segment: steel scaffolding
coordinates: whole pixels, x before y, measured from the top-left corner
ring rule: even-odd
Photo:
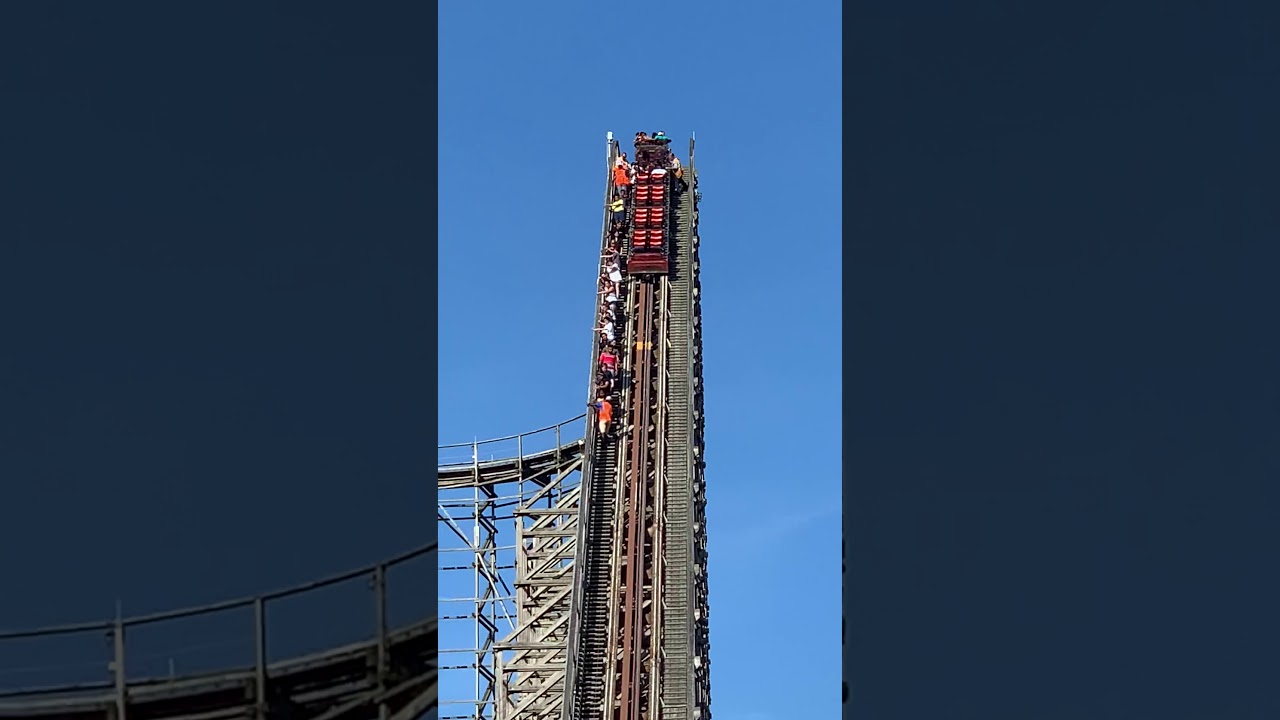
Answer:
[[[563,690],[582,467],[585,415],[522,435],[438,447],[438,497],[441,720],[541,720],[559,716]]]

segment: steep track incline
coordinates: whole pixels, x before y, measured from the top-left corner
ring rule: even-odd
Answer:
[[[619,430],[615,453],[606,455],[607,443],[593,444],[587,462],[592,480],[580,511],[577,569],[562,720],[710,720],[707,614],[705,495],[702,428],[701,329],[697,220],[699,195],[691,141],[686,189],[668,209],[673,217],[669,274],[626,279],[628,381],[620,414],[628,427]],[[610,164],[618,149],[611,147]]]
[[[691,720],[694,716],[692,672],[694,652],[693,641],[695,562],[694,558],[693,467],[700,449],[694,443],[693,385],[696,377],[692,361],[693,327],[701,318],[693,313],[693,294],[696,287],[696,268],[692,244],[697,182],[691,160],[689,171],[689,189],[681,195],[676,214],[673,272],[669,277],[670,321],[667,335],[669,376],[667,391],[668,404],[664,559],[666,570],[663,586],[664,622],[662,637],[663,670],[662,687],[663,720]]]

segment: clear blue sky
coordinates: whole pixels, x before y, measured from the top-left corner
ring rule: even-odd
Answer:
[[[695,2],[676,6],[591,3],[445,3],[440,9],[439,441],[452,442],[511,434],[557,422],[580,413],[585,407],[604,172],[605,133],[664,130],[681,150],[696,131],[701,189],[710,556],[713,712],[718,719],[747,720],[836,717],[839,710],[840,518],[841,200],[840,3],[825,0],[788,6],[761,2]]]

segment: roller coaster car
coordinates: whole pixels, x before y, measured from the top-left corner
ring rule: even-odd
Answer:
[[[669,271],[668,259],[665,253],[661,251],[655,252],[633,252],[627,264],[627,273],[633,276],[656,275],[666,275]]]
[[[670,150],[667,145],[654,142],[647,143],[636,145],[635,150],[635,164],[642,166],[666,167],[669,163]]]
[[[668,258],[670,243],[670,205],[672,185],[671,174],[660,171],[656,173],[639,173],[634,184],[634,208],[631,226],[630,256],[628,263],[628,273],[632,275],[648,275],[665,274],[669,271]]]

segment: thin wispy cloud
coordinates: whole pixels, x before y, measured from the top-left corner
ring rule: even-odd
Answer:
[[[728,536],[726,541],[739,552],[746,551],[746,557],[766,551],[789,537],[801,534],[809,530],[817,523],[839,523],[841,508],[837,501],[820,503],[816,506],[808,509],[768,516],[764,521],[756,524],[719,531]]]

